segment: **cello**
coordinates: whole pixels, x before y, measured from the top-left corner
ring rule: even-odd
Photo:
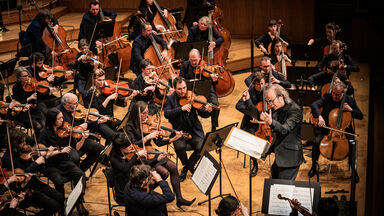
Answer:
[[[335,39],[336,38],[336,34],[340,32],[341,30],[341,28],[337,25],[335,25],[334,33],[332,38],[331,39],[331,45],[332,43]],[[323,50],[325,51],[323,52],[324,56],[330,53],[331,53],[330,45],[326,45],[328,46],[325,46]]]

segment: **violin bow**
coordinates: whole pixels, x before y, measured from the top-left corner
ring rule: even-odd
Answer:
[[[6,129],[8,142],[8,146],[10,155],[11,165],[13,175],[15,174],[15,170],[14,165],[12,153],[12,148],[10,140],[9,124],[7,122],[6,127]]]
[[[11,100],[13,100],[13,98],[11,94],[10,95],[10,91],[9,87],[5,81],[5,80],[2,73],[0,71],[1,80],[2,78],[3,83],[7,90],[7,93]]]
[[[231,187],[236,197],[239,201],[240,204],[241,202],[236,192],[231,180],[227,171],[224,165],[224,163],[222,160],[221,163],[223,167],[227,177],[229,181]]]
[[[31,115],[30,110],[31,109],[28,109],[28,113],[29,119],[31,126],[31,130],[32,128],[35,144],[36,145],[39,155],[40,157],[41,155],[40,149],[38,145],[36,133],[34,128]]]
[[[35,61],[36,57],[34,54],[33,59],[34,73],[35,83],[34,81],[35,90],[34,88],[36,94],[37,92],[37,87],[36,80],[37,82],[36,78],[37,80],[36,73],[36,59]]]
[[[119,82],[121,70],[122,61],[122,58],[120,58],[120,61],[118,75],[116,85],[115,95],[116,93],[117,95]],[[115,106],[117,102],[117,98],[116,97],[114,104]]]
[[[140,123],[140,128],[142,140],[143,149],[146,151],[144,140],[143,131],[142,122],[141,118],[140,114],[141,116],[141,111],[140,107],[138,107],[139,109],[138,116],[139,114],[138,118]]]

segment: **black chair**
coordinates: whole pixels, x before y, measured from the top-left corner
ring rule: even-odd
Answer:
[[[112,210],[116,207],[124,206],[125,207],[124,203],[121,202],[116,199],[116,195],[114,185],[114,176],[113,169],[110,167],[108,167],[102,170],[106,178],[107,184],[108,199],[109,215],[112,215]],[[113,198],[117,204],[111,204],[111,196],[110,187],[112,190],[112,194]],[[113,215],[118,215],[120,214],[116,211],[114,211]],[[125,215],[127,216],[126,212]],[[125,212],[125,209],[124,210]]]

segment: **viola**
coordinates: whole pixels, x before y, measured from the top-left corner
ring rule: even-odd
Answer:
[[[64,67],[60,66],[50,67],[47,65],[43,65],[43,71],[41,72],[39,72],[39,76],[44,79],[53,74],[56,77],[61,77],[65,76],[68,71],[69,70],[64,70]],[[66,77],[68,79],[74,79],[73,72],[70,76]]]
[[[185,96],[181,98],[180,97],[179,103],[182,107],[183,106],[187,104],[191,104],[195,109],[200,110],[204,108],[205,106],[205,105],[209,104],[204,96],[195,94],[191,91],[187,91]],[[220,106],[218,106],[211,104],[213,108],[218,109],[220,109]]]
[[[64,138],[69,137],[71,134],[73,138],[80,139],[86,134],[94,136],[99,139],[101,139],[101,135],[89,132],[87,132],[80,126],[76,126],[72,127],[68,122],[64,122],[62,126],[59,129],[58,127],[57,133],[59,137]]]
[[[6,115],[8,111],[10,103],[4,102],[5,101],[0,101],[0,113],[4,115]],[[16,101],[15,102],[15,106],[14,106],[12,111],[14,112],[11,114],[16,114],[14,113],[19,112],[23,110],[23,108],[28,104],[21,104],[20,102]]]
[[[134,91],[138,91],[138,90],[133,89],[129,87],[128,83],[119,83],[118,87],[117,88],[117,92],[119,96],[124,97],[128,96]],[[105,95],[110,95],[116,93],[116,84],[114,81],[110,80],[105,80],[105,84],[103,88],[102,89],[102,93]],[[140,94],[142,95],[146,95],[146,93],[142,91],[139,91],[139,95]]]
[[[255,135],[266,140],[271,143],[272,143],[273,140],[272,131],[269,125],[265,124],[259,124],[259,128],[258,129],[255,133]],[[266,89],[264,86],[263,93],[263,101],[256,104],[256,108],[261,112],[267,112],[270,108],[266,102],[265,101],[265,95]]]
[[[50,89],[52,87],[50,87],[48,82],[44,80],[39,82],[32,77],[30,77],[28,82],[23,86],[24,90],[24,91],[29,92],[38,91],[38,92],[43,94],[47,93]]]
[[[23,160],[28,161],[34,158],[34,156],[41,156],[39,155],[45,156],[47,151],[50,149],[46,147],[46,146],[42,144],[38,144],[37,146],[33,146],[33,147],[30,146],[26,149],[21,152],[20,157]],[[53,150],[55,150],[59,149],[58,147],[54,147]]]

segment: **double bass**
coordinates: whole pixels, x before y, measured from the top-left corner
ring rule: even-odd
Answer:
[[[213,26],[218,33],[224,38],[223,46],[227,49],[229,49],[231,45],[231,34],[228,29],[224,28],[221,23],[224,18],[224,15],[222,11],[219,7],[215,6],[212,16],[212,22]]]

